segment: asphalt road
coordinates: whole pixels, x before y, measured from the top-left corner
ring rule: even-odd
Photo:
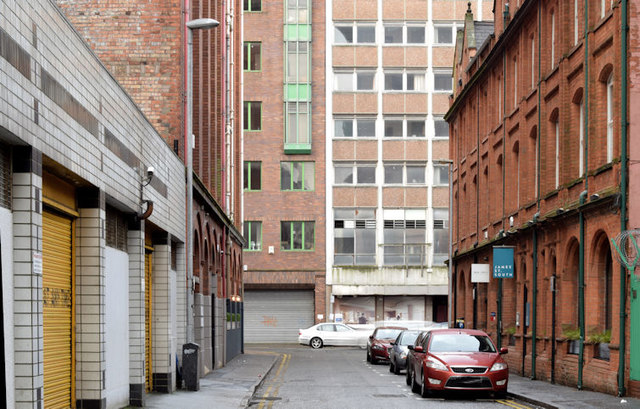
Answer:
[[[254,346],[251,348],[279,356],[278,361],[250,401],[249,409],[304,409],[308,408],[319,409],[353,408],[372,409],[379,408],[392,409],[425,407],[436,408],[512,408],[521,409],[536,408],[529,404],[508,399],[504,400],[496,400],[486,396],[470,395],[423,399],[417,394],[412,393],[405,382],[404,372],[400,375],[390,374],[388,364],[372,365],[366,361],[366,350],[358,348],[344,347],[327,347],[317,350],[304,346],[267,345],[259,347]]]

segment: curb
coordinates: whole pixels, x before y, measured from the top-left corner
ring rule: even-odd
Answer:
[[[557,407],[545,402],[530,398],[530,397],[523,395],[517,393],[507,392],[507,396],[513,398],[541,407],[547,409],[558,409],[558,407]]]
[[[243,398],[240,404],[240,408],[249,408],[249,403],[255,394],[256,390],[263,384],[275,365],[279,357],[280,356],[274,356],[271,364],[260,379],[249,389],[249,393]]]

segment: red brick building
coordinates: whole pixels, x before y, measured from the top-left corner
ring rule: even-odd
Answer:
[[[127,0],[105,2],[100,0],[75,1],[59,0],[58,5],[116,79],[121,83],[175,153],[185,160],[184,144],[187,139],[186,61],[187,35],[186,21],[200,18],[213,18],[220,22],[219,27],[208,30],[195,30],[193,34],[193,133],[195,140],[193,163],[193,225],[193,262],[195,297],[193,308],[195,340],[201,347],[200,368],[203,375],[220,366],[242,350],[242,323],[237,319],[228,319],[228,313],[240,313],[243,287],[242,278],[241,193],[241,99],[242,51],[241,46],[242,2],[238,0],[223,2],[204,0],[164,0],[149,2]],[[175,345],[180,349],[186,338],[184,314],[179,312]],[[184,295],[187,283],[183,277],[176,282],[177,305],[184,311]],[[151,349],[160,355],[169,346],[153,344],[152,337],[148,337]]]
[[[456,45],[454,76],[455,89],[446,118],[450,125],[450,153],[453,160],[452,247],[452,292],[453,318],[464,319],[465,326],[486,329],[498,343],[509,348],[508,361],[513,372],[543,380],[616,394],[634,393],[629,315],[629,274],[616,260],[611,240],[626,228],[626,137],[621,122],[627,104],[622,102],[622,64],[627,50],[620,36],[626,1],[499,1],[495,2],[494,34],[481,44],[474,42],[478,26],[470,15]],[[472,264],[493,264],[493,246],[514,246],[514,278],[491,278],[488,283],[471,281]]]

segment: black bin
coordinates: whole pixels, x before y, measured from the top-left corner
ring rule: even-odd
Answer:
[[[183,345],[182,356],[182,376],[184,383],[184,389],[192,391],[198,391],[199,389],[198,363],[199,351],[199,345],[194,343],[187,343]]]

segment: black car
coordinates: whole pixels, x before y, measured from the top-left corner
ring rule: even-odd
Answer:
[[[408,345],[413,345],[421,332],[418,330],[405,330],[400,333],[394,342],[391,343],[391,348],[389,351],[389,358],[390,362],[389,371],[396,374],[399,374],[401,370],[406,369],[408,349]]]

